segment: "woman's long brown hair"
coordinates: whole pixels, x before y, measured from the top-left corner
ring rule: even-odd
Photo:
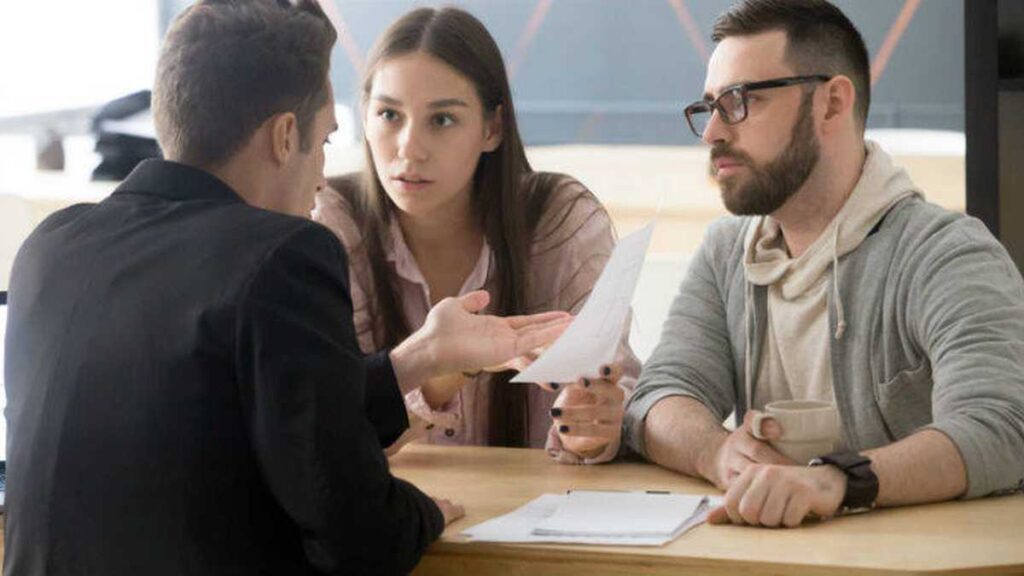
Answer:
[[[528,266],[532,233],[554,186],[531,178],[531,185],[524,187],[524,177],[532,172],[518,129],[507,74],[498,46],[481,22],[463,10],[448,7],[415,9],[396,21],[381,37],[370,52],[362,82],[362,105],[365,112],[374,74],[382,63],[399,56],[416,52],[426,53],[446,63],[473,83],[483,107],[485,120],[501,113],[502,141],[498,148],[481,156],[473,178],[472,207],[482,223],[486,239],[493,253],[493,276],[498,290],[490,312],[501,315],[522,314],[528,310]],[[395,287],[399,284],[386,259],[385,248],[390,222],[396,208],[377,177],[368,143],[364,143],[367,165],[363,175],[362,189],[349,200],[355,211],[356,220],[364,225],[363,238],[372,284],[371,313],[375,343],[378,348],[392,347],[412,333]],[[527,390],[524,385],[509,383],[511,372],[491,376],[489,444],[500,446],[524,446],[527,438]]]

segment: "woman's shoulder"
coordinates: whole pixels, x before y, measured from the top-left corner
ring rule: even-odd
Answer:
[[[327,179],[329,184],[316,195],[312,218],[317,222],[329,228],[342,242],[350,253],[360,247],[362,240],[360,222],[365,220],[362,216],[359,209],[359,196],[362,192],[361,174],[353,173]]]
[[[530,265],[530,294],[531,310],[577,310],[585,300],[614,248],[615,234],[608,213],[593,193],[583,184],[573,177],[563,174],[541,172],[530,175],[528,182],[532,215],[528,222],[535,223]]]
[[[578,244],[607,236],[607,241],[614,243],[614,234],[608,213],[595,195],[580,181],[569,175],[550,172],[535,172],[525,176],[524,187],[528,195],[527,222],[533,223],[534,253],[551,251],[561,246]]]
[[[523,188],[530,202],[539,202],[544,205],[558,205],[577,198],[584,198],[597,204],[597,199],[586,186],[573,176],[563,173],[537,171],[524,174],[522,182]]]

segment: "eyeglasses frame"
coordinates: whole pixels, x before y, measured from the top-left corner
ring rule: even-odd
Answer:
[[[713,114],[717,110],[723,122],[728,125],[736,125],[747,119],[749,112],[747,97],[749,92],[816,82],[829,82],[834,76],[817,74],[815,75],[804,75],[772,79],[761,81],[735,84],[727,87],[713,100],[701,100],[684,107],[684,114],[691,131],[699,138],[703,138],[703,133],[698,133],[692,118],[696,112]],[[730,120],[728,115],[720,103],[722,98],[736,91],[740,90],[743,114],[741,118],[734,120]]]

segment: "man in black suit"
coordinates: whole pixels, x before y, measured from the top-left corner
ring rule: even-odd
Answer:
[[[360,355],[354,331],[345,252],[331,232],[306,218],[323,177],[323,143],[336,127],[328,69],[335,32],[315,2],[206,0],[187,10],[171,27],[161,56],[154,93],[154,117],[166,160],[143,162],[110,197],[98,204],[77,205],[50,216],[25,242],[16,260],[9,296],[7,359],[9,447],[5,575],[78,574],[211,574],[402,573],[413,569],[424,549],[462,509],[445,501],[434,501],[409,484],[390,475],[382,450],[408,426],[399,383],[501,363],[551,341],[566,325],[563,315],[505,319],[475,314],[488,303],[485,292],[439,303],[423,328],[394,349],[369,358]]]

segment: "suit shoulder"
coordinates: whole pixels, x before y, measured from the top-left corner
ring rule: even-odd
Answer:
[[[255,217],[254,222],[258,232],[267,240],[264,249],[268,255],[278,251],[313,253],[323,253],[333,256],[341,251],[341,244],[335,235],[325,226],[309,219],[263,211],[265,213]]]
[[[58,228],[74,221],[78,218],[94,210],[98,205],[95,203],[80,203],[59,210],[49,215],[38,225],[37,230],[42,231],[52,230]]]

